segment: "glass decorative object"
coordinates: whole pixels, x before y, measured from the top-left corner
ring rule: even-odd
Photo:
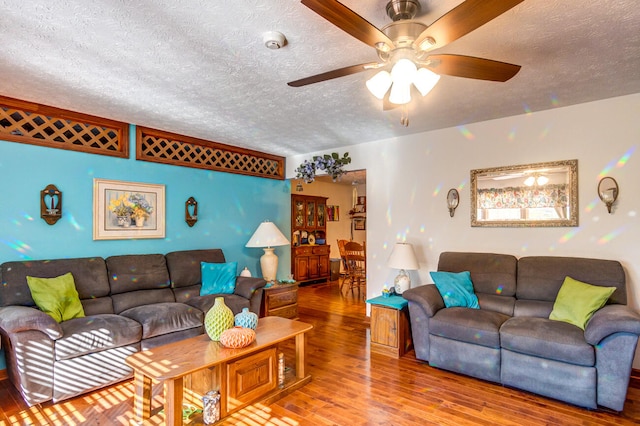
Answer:
[[[206,425],[210,425],[215,423],[220,420],[221,413],[220,406],[220,401],[221,397],[220,392],[216,390],[213,390],[206,393],[203,397],[203,423]]]
[[[280,352],[279,354],[278,352],[278,384],[279,388],[283,388],[284,387],[285,377],[285,364],[284,353]]]

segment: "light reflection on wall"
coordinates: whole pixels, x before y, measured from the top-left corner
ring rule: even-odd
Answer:
[[[79,224],[72,213],[64,212],[63,214],[66,218],[69,223],[73,226],[75,230],[80,231],[81,231],[85,229],[82,225]]]
[[[439,183],[435,189],[434,190],[432,194],[433,197],[435,197],[439,194],[442,189],[443,185],[442,183]]]
[[[608,243],[623,233],[624,229],[624,227],[622,227],[615,230],[614,230],[600,238],[597,242],[599,245],[603,245]]]
[[[598,205],[599,199],[597,196],[596,198],[592,199],[585,207],[585,212],[589,213],[589,212],[593,211],[596,206]]]
[[[572,229],[561,237],[558,242],[562,244],[567,242],[577,235],[579,231],[579,229]]]
[[[32,251],[31,247],[25,243],[19,240],[9,241],[2,239],[1,242],[17,252],[21,254],[20,258],[27,260],[33,259],[27,255],[27,252]]]
[[[612,161],[605,166],[601,172],[597,175],[596,179],[598,182],[603,178],[607,176],[614,168],[621,168],[625,166],[633,154],[637,146],[634,145],[618,159]]]
[[[457,126],[457,128],[464,137],[469,140],[473,140],[475,139],[475,135],[463,125],[459,125],[461,126]]]

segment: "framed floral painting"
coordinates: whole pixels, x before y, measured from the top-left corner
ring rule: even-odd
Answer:
[[[94,178],[93,227],[93,240],[160,238],[165,238],[165,185],[118,181]]]

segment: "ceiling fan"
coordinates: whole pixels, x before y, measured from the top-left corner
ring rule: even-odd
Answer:
[[[367,82],[367,86],[374,95],[385,102],[385,109],[393,106],[387,104],[403,105],[409,103],[412,82],[424,97],[435,86],[441,74],[476,79],[503,82],[513,77],[522,68],[517,65],[477,57],[449,54],[428,54],[433,50],[443,47],[499,16],[525,0],[466,0],[428,26],[414,19],[420,8],[419,0],[390,0],[386,7],[387,13],[393,22],[379,29],[349,8],[336,0],[300,0],[303,4],[339,28],[368,45],[375,48],[379,61],[360,64],[333,70],[287,83],[290,87],[298,87],[333,79],[372,69],[391,68],[391,73],[383,69]]]

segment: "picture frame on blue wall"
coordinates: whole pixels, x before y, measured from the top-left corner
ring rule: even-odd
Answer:
[[[161,184],[131,182],[94,178],[93,189],[93,240],[138,239],[165,238],[165,186]]]

